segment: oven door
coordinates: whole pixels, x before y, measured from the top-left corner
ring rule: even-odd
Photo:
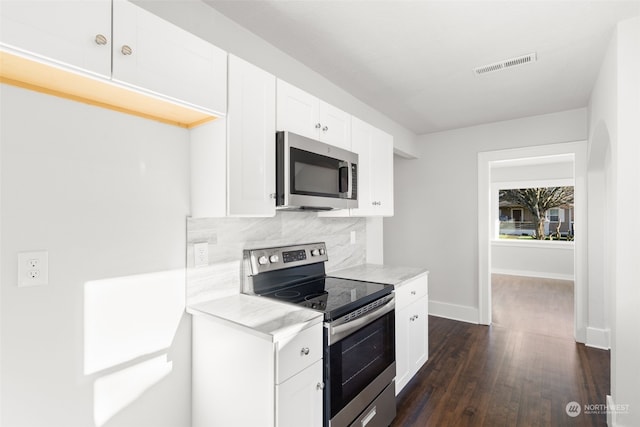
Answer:
[[[278,132],[276,153],[277,161],[276,193],[277,206],[282,208],[299,207],[322,209],[349,208],[357,207],[357,154],[288,132]]]
[[[395,318],[394,301],[392,297],[386,304],[366,313],[362,316],[341,324],[339,320],[328,324],[325,330],[326,345],[325,350],[325,424],[333,427],[350,425],[395,379]],[[391,405],[393,414],[380,414],[391,419],[395,418],[395,393],[393,393]]]

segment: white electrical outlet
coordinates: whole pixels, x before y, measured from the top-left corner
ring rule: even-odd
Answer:
[[[200,243],[194,243],[194,267],[208,266],[209,261],[208,246],[208,242],[204,242]]]
[[[30,252],[18,253],[18,286],[22,287],[44,285],[48,284],[48,251],[38,251],[36,252]]]

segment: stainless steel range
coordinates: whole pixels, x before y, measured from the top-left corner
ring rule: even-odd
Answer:
[[[304,306],[324,313],[324,425],[334,427],[357,425],[370,427],[389,426],[396,415],[395,396],[395,322],[393,286],[376,283],[337,278],[325,275],[325,262],[329,259],[324,242],[298,245],[248,250],[244,252],[242,293],[258,295]]]

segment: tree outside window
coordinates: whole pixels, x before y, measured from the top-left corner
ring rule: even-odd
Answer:
[[[499,194],[501,229],[501,237],[506,234],[514,235],[530,235],[539,240],[552,239],[573,240],[573,217],[574,187],[569,185],[564,187],[547,187],[501,190]],[[523,208],[525,218],[516,223],[513,218],[506,214],[508,208],[511,212],[519,208]],[[513,225],[508,234],[502,232],[508,228],[503,226],[503,222]]]

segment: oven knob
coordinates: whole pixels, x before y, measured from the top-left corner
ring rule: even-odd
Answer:
[[[275,263],[279,262],[279,256],[277,255],[271,255],[269,258],[269,259],[271,263]]]
[[[269,261],[267,257],[265,256],[261,256],[260,258],[259,256],[258,263],[261,265],[265,265],[269,263]]]
[[[324,248],[322,248],[319,250],[320,254],[321,255],[325,255],[326,252]]]
[[[317,256],[320,255],[320,251],[318,249],[314,249],[311,251],[311,255],[313,256]]]

